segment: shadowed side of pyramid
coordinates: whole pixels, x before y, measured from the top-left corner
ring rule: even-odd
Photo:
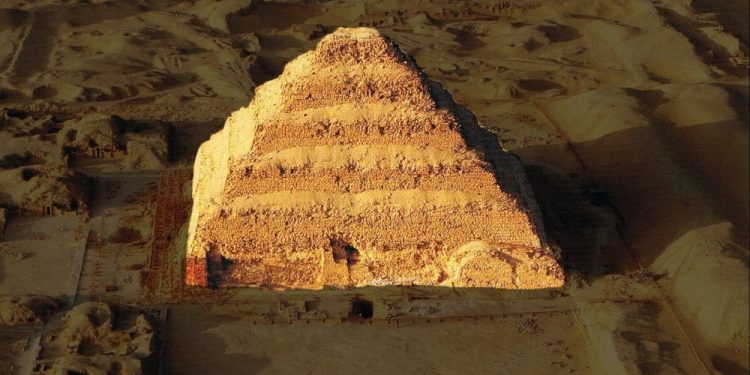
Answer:
[[[224,128],[201,146],[196,161],[185,282],[195,285],[241,285],[304,288],[405,284],[491,287],[515,289],[560,287],[564,276],[552,253],[546,248],[540,216],[519,162],[513,156],[503,152],[495,136],[480,128],[471,112],[457,105],[439,84],[429,80],[393,42],[372,29],[341,29],[322,39],[317,48],[290,62],[280,77],[258,88],[253,103],[230,116]]]

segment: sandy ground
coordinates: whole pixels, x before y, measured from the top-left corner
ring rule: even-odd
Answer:
[[[189,340],[187,336],[173,336],[167,344],[165,373],[207,373],[216,367],[213,357],[224,356],[229,363],[221,368],[221,372],[229,374],[252,373],[289,373],[299,371],[300,363],[305,363],[305,373],[348,373],[377,374],[396,372],[446,374],[465,373],[478,374],[495,373],[499,368],[514,373],[526,371],[537,373],[584,373],[590,366],[587,357],[578,355],[585,344],[580,332],[570,332],[569,327],[576,324],[570,311],[549,316],[541,313],[540,323],[533,325],[534,333],[524,332],[524,318],[512,317],[463,321],[450,320],[426,322],[422,320],[393,322],[341,323],[336,321],[307,323],[303,321],[292,324],[258,324],[245,320],[223,319],[207,316],[201,308],[186,306],[171,310],[171,324],[194,326],[201,342]],[[540,357],[545,359],[527,366],[520,358]],[[297,346],[290,348],[288,342],[298,342]],[[197,355],[185,355],[185,353],[201,353]]]
[[[0,108],[15,126],[0,127],[0,160],[29,147],[39,157],[23,159],[21,165],[48,161],[50,143],[37,137],[63,121],[98,111],[137,120],[157,119],[169,122],[174,131],[173,166],[189,166],[198,145],[220,127],[230,112],[248,103],[256,86],[278,75],[287,61],[314,47],[321,36],[340,26],[375,26],[399,44],[428,74],[477,115],[482,125],[499,135],[505,148],[521,157],[542,211],[549,236],[561,250],[568,286],[544,295],[518,295],[482,289],[454,292],[449,288],[428,290],[415,299],[406,297],[411,289],[280,292],[232,289],[213,293],[191,290],[153,296],[143,271],[165,278],[176,277],[163,269],[149,270],[154,202],[146,203],[156,177],[127,173],[105,176],[95,164],[81,168],[98,178],[91,220],[81,224],[78,217],[11,217],[0,247],[0,291],[4,294],[69,295],[77,271],[75,254],[90,242],[80,275],[84,298],[170,305],[162,365],[166,373],[493,373],[748,373],[748,134],[747,1],[659,0],[525,2],[472,4],[419,1],[405,5],[392,1],[277,3],[254,1],[107,1],[85,2],[38,0],[0,3]],[[375,316],[362,324],[345,321],[356,293],[373,302]],[[37,328],[0,328],[3,349],[23,341]],[[113,242],[110,237],[121,227],[136,228],[143,242]],[[0,364],[6,369],[14,366],[15,356],[1,355]],[[105,233],[99,242],[86,240],[90,230]],[[112,197],[105,194],[107,185],[119,185]],[[169,247],[176,257],[183,248],[178,242]],[[180,227],[167,229],[177,240]]]
[[[102,176],[97,179],[97,193],[94,200],[94,208],[86,228],[92,241],[88,243],[80,279],[78,291],[79,300],[94,299],[99,295],[106,294],[108,300],[134,302],[142,299],[142,272],[148,260],[148,245],[152,235],[152,221],[154,205],[155,182],[158,177],[145,174],[127,176]]]
[[[39,294],[53,296],[67,295],[72,290],[76,255],[80,250],[83,242],[81,218],[76,216],[61,216],[59,217],[22,217],[12,220],[6,230],[6,234],[0,245],[2,257],[2,268],[0,290],[3,295]]]

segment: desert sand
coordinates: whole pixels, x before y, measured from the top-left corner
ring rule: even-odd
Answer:
[[[672,0],[457,2],[437,0],[397,1],[114,1],[10,0],[0,3],[0,208],[0,295],[16,301],[49,297],[61,303],[59,314],[34,324],[0,325],[0,365],[6,373],[30,373],[40,363],[38,354],[54,346],[43,338],[72,307],[99,300],[110,306],[166,307],[167,313],[151,320],[159,330],[150,355],[118,359],[123,369],[151,371],[150,361],[159,362],[163,373],[494,373],[744,374],[749,371],[748,210],[748,3],[737,1]],[[317,47],[323,38],[340,27],[373,27],[396,43],[430,81],[439,82],[457,104],[473,113],[480,128],[495,134],[506,152],[517,155],[539,208],[549,248],[558,256],[566,282],[561,288],[526,290],[432,286],[383,286],[287,291],[224,287],[216,290],[185,285],[182,271],[189,241],[189,218],[193,202],[191,176],[199,147],[262,95],[261,85],[286,74],[285,65]],[[240,196],[273,189],[280,179],[270,171],[280,166],[320,175],[342,163],[335,139],[314,123],[347,111],[352,128],[333,122],[327,130],[371,147],[380,135],[364,132],[381,126],[396,138],[415,133],[424,117],[412,121],[404,112],[357,101],[335,108],[335,112],[296,106],[309,119],[275,117],[266,129],[267,141],[252,150],[264,153],[255,184],[239,185],[230,193]],[[411,136],[402,168],[471,167],[471,160],[455,157],[456,137]],[[330,104],[358,87],[355,80],[342,91],[315,80],[283,93],[290,97],[319,91]],[[345,158],[369,171],[368,154],[388,160],[395,150],[389,145],[347,150]],[[354,170],[366,183],[386,183],[375,174]],[[86,359],[92,373],[110,363]],[[228,147],[205,157],[213,157],[249,147]],[[337,187],[333,179],[319,188],[331,195]],[[449,150],[454,159],[423,149]],[[466,189],[487,189],[478,179]],[[335,203],[357,208],[358,199]],[[469,199],[452,193],[447,200]]]

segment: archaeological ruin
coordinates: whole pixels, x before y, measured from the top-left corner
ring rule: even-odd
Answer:
[[[192,186],[193,206],[190,220],[185,269],[186,284],[204,286],[252,286],[276,288],[341,288],[372,285],[422,285],[524,289],[561,287],[564,281],[563,271],[547,244],[539,211],[519,160],[503,150],[495,136],[480,127],[473,113],[456,103],[438,83],[431,81],[397,45],[372,28],[340,29],[322,39],[316,49],[294,59],[285,68],[281,76],[258,87],[250,105],[233,113],[222,129],[201,146],[196,159]]]

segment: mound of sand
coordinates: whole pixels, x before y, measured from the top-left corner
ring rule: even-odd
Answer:
[[[62,126],[62,119],[48,114],[30,114],[23,111],[14,111],[2,110],[0,114],[0,160],[0,170],[43,164],[56,165],[61,165],[65,164],[64,154],[54,146],[57,135]]]
[[[513,156],[502,152],[498,141],[480,128],[471,112],[457,105],[437,83],[430,81],[392,41],[372,28],[340,29],[322,39],[317,48],[290,62],[280,77],[258,88],[253,103],[230,116],[223,130],[201,146],[196,162],[193,189],[194,202],[188,243],[187,283],[200,285],[228,284],[315,288],[397,284],[446,285],[520,289],[558,287],[563,284],[563,274],[552,253],[546,247],[541,221],[520,164]]]
[[[206,2],[167,5],[160,2],[121,1],[76,4],[70,7],[61,4],[38,2],[16,5],[25,9],[12,9],[13,13],[5,15],[0,8],[0,71],[4,77],[2,87],[12,87],[0,92],[11,100],[67,103],[88,102],[119,102],[139,104],[161,101],[165,92],[169,92],[167,102],[174,103],[197,100],[209,101],[215,98],[219,101],[232,100],[239,97],[245,100],[254,85],[247,71],[253,59],[241,57],[244,50],[240,45],[234,48],[231,36],[219,35],[216,30],[226,29],[226,15],[247,6],[247,1]]]

